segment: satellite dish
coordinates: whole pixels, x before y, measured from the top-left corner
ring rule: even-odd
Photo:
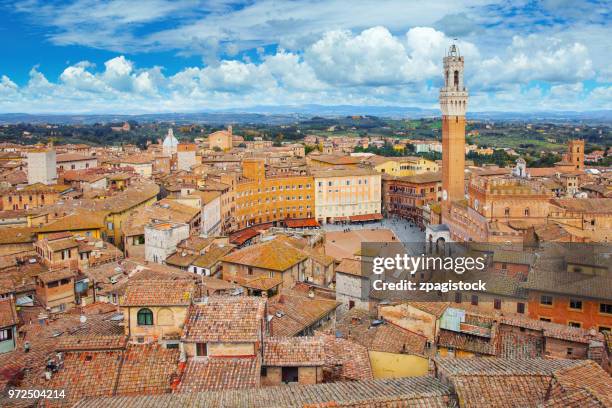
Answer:
[[[448,198],[448,194],[446,190],[443,190],[442,195],[443,200],[446,201]]]
[[[80,319],[80,323],[84,324],[85,322],[86,324],[87,318],[85,315],[81,315],[79,321]]]

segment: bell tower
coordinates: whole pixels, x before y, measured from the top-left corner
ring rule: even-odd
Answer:
[[[444,74],[444,85],[441,89],[439,98],[442,115],[442,170],[443,204],[447,204],[452,201],[461,200],[465,197],[464,175],[465,165],[465,117],[467,106],[468,93],[464,83],[464,57],[460,55],[457,47],[453,43],[443,60]]]

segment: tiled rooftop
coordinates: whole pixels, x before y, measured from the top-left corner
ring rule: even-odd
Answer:
[[[438,358],[435,360],[438,368],[446,376],[477,375],[534,375],[551,376],[554,371],[565,368],[574,366],[580,362],[576,360],[533,358],[535,359],[506,359],[490,357],[483,357],[470,359]]]
[[[292,239],[284,236],[278,236],[271,240],[247,247],[225,256],[221,259],[225,262],[246,265],[267,270],[284,271],[305,260],[308,258],[307,254],[293,246],[288,240]]]
[[[188,342],[255,342],[260,340],[259,336],[262,329],[262,323],[265,316],[265,299],[254,297],[239,296],[233,297],[217,296],[206,298],[201,302],[191,305],[189,309],[182,338]]]
[[[123,355],[123,361],[117,381],[116,395],[158,394],[170,392],[172,380],[178,375],[179,349],[168,349],[158,344],[153,344],[141,345],[129,345],[127,350]]]
[[[372,326],[372,320],[369,316],[368,312],[354,308],[344,315],[342,319],[337,322],[336,326],[336,330],[341,333],[342,337],[355,342],[365,347],[369,350],[376,351],[394,353],[407,353],[421,355],[425,353],[425,348],[427,340],[424,336],[401,328],[388,322],[384,324],[376,326]]]
[[[326,316],[332,314],[340,304],[337,301],[319,296],[310,297],[305,293],[299,292],[295,290],[282,290],[279,295],[269,299],[268,304],[268,314],[272,316],[269,322],[272,336],[284,336],[288,337],[295,336],[316,323]],[[282,317],[276,314],[279,313]]]
[[[186,306],[190,304],[196,290],[195,284],[189,280],[129,280],[125,295],[122,301],[122,306],[169,306],[173,305],[180,306]]]
[[[259,387],[260,383],[260,359],[256,357],[248,358],[215,358],[213,357],[201,358],[196,357],[189,360],[182,375],[180,384],[177,391],[180,393],[193,393],[205,391],[224,390]]]
[[[372,369],[368,350],[363,346],[355,342],[345,339],[329,335],[322,335],[318,336],[323,339],[325,355],[325,368],[331,373],[330,378],[333,381],[348,381],[369,380],[373,378]]]
[[[263,348],[263,365],[275,367],[304,366],[322,366],[325,362],[325,357],[324,342],[322,338],[316,337],[271,337],[265,340]]]
[[[291,385],[251,389],[166,395],[168,396],[122,397],[84,400],[75,406],[79,408],[140,408],[165,407],[169,408],[195,406],[202,408],[223,407],[248,408],[291,408],[340,406],[347,407],[409,407],[436,408],[449,407],[452,398],[450,388],[433,377],[410,377],[406,378],[343,382],[312,385]]]

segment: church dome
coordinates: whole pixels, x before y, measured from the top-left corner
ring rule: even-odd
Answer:
[[[168,133],[163,142],[163,147],[166,148],[176,148],[178,145],[178,141],[174,135],[173,136],[173,131],[171,127],[168,131]]]

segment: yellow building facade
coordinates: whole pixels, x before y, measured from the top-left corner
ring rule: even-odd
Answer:
[[[397,177],[402,177],[411,176],[428,172],[435,172],[439,171],[439,165],[434,161],[424,158],[416,156],[412,156],[408,157],[380,157],[372,163],[373,169],[380,173],[385,173]]]
[[[236,183],[235,190],[236,205],[235,210],[235,220],[237,229],[242,229],[254,225],[265,223],[276,222],[287,219],[295,219],[312,218],[314,214],[314,196],[313,179],[312,175],[302,174],[276,176],[266,177],[264,160],[254,158],[243,160],[243,177]]]
[[[339,168],[335,169],[329,169],[313,170],[315,190],[314,196],[315,206],[315,218],[321,223],[331,223],[339,221],[349,221],[353,217],[380,214],[381,210],[381,174],[368,168]]]

